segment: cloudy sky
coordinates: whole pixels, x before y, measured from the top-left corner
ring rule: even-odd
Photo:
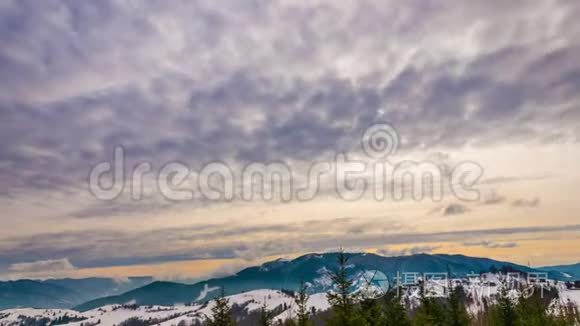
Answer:
[[[505,1],[307,1],[205,1],[54,1],[2,0],[0,10],[0,278],[106,275],[110,276],[151,275],[161,278],[197,278],[230,272],[239,267],[275,257],[342,248],[396,256],[417,253],[460,253],[538,265],[580,262],[580,204],[577,193],[580,183],[580,19],[580,4],[575,0]],[[327,179],[318,195],[308,200],[210,200],[196,193],[186,200],[169,200],[155,184],[155,174],[172,161],[197,170],[212,162],[224,162],[236,173],[249,163],[283,162],[291,167],[296,179],[302,181],[309,166],[344,152],[363,158],[359,143],[367,127],[384,121],[396,129],[400,143],[391,161],[431,162],[449,172],[466,160],[477,164],[484,171],[474,187],[481,196],[472,201],[445,193],[441,201],[366,197],[348,201],[335,195]],[[91,193],[88,181],[92,168],[103,162],[112,162],[116,146],[124,149],[124,189],[114,200],[100,200]],[[137,201],[129,193],[136,181],[131,172],[139,163],[149,163],[152,171],[141,184],[145,194]],[[404,182],[395,186],[408,190]]]

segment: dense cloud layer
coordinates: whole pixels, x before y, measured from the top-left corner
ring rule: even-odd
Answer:
[[[28,205],[40,191],[42,200],[61,200],[86,191],[86,179],[92,165],[111,158],[115,145],[126,148],[129,162],[150,161],[156,168],[173,159],[196,166],[216,159],[240,163],[254,161],[306,161],[355,147],[363,130],[378,119],[390,122],[402,135],[402,150],[481,148],[502,144],[529,144],[577,143],[580,138],[580,26],[578,1],[475,1],[453,2],[421,1],[317,1],[300,4],[290,1],[229,1],[218,5],[213,1],[51,1],[13,0],[0,3],[0,202],[6,205]],[[87,199],[70,217],[75,219],[163,209],[168,203],[95,203]],[[5,247],[33,260],[78,256],[89,249],[85,241],[66,240],[66,245],[34,254],[40,244],[18,242],[20,248]],[[464,214],[463,205],[449,206],[443,215]],[[539,201],[513,201],[514,206],[536,207]],[[229,246],[230,254],[214,253],[210,256],[236,256],[236,251]],[[504,198],[492,197],[487,204],[502,202]],[[0,257],[13,256],[0,248]],[[106,238],[115,238],[113,231],[106,231]],[[184,253],[162,253],[171,257]],[[100,260],[105,252],[93,256]],[[355,226],[351,233],[361,233]]]
[[[39,260],[46,259],[59,261],[59,257],[68,257],[79,267],[88,267],[148,263],[166,261],[215,258],[233,258],[254,259],[262,257],[298,252],[316,252],[331,249],[336,250],[342,246],[352,248],[380,247],[386,245],[424,244],[442,242],[460,242],[464,239],[487,239],[496,237],[500,238],[508,236],[523,239],[547,233],[560,232],[579,233],[580,225],[514,227],[467,230],[456,230],[443,232],[399,231],[379,220],[374,221],[365,227],[350,221],[338,219],[329,221],[312,221],[302,224],[274,224],[250,227],[217,225],[213,226],[199,226],[188,228],[166,228],[148,232],[116,232],[108,230],[95,230],[91,232],[68,232],[40,234],[33,238],[19,237],[6,240],[0,249],[0,268],[19,263],[25,257],[30,260]],[[467,242],[462,245],[470,247],[477,246],[494,249],[501,248],[513,248],[517,246],[516,242],[501,243],[485,240],[474,242]],[[402,251],[398,254],[411,254],[421,252],[427,252],[426,248],[433,250],[441,247],[425,245],[414,251]],[[365,233],[353,233],[345,231],[355,225],[365,229]]]
[[[371,124],[382,107],[383,117],[397,127],[406,139],[405,148],[494,144],[498,142],[557,142],[578,138],[580,71],[577,15],[580,8],[572,1],[547,1],[523,4],[487,1],[475,3],[393,2],[320,2],[306,6],[273,1],[236,2],[218,6],[210,2],[168,2],[148,4],[132,2],[8,1],[0,9],[0,35],[4,44],[0,52],[1,175],[2,188],[53,188],[79,181],[97,161],[109,158],[115,145],[123,145],[132,156],[161,164],[169,159],[204,162],[214,159],[264,160],[310,158],[326,151],[335,151],[351,145],[361,130]]]

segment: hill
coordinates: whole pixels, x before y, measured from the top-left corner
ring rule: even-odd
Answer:
[[[545,271],[552,271],[559,272],[563,274],[568,275],[572,278],[576,280],[580,280],[580,263],[575,264],[552,266],[542,267],[538,268]]]
[[[281,259],[245,269],[232,276],[207,280],[191,285],[169,282],[156,282],[120,295],[106,297],[90,301],[76,307],[79,311],[84,311],[110,304],[120,304],[131,302],[140,305],[168,305],[212,299],[217,293],[217,288],[224,288],[226,294],[233,294],[260,289],[297,289],[302,280],[309,283],[313,292],[323,292],[329,289],[329,282],[328,271],[336,269],[337,265],[337,253],[332,253],[304,255],[293,260],[285,260]],[[460,277],[472,273],[480,273],[496,270],[506,269],[523,273],[539,271],[525,266],[484,258],[471,257],[460,255],[447,255],[441,254],[433,255],[423,254],[395,257],[386,257],[373,254],[361,253],[348,254],[349,260],[349,270],[353,273],[371,270],[379,270],[392,280],[400,272],[434,273],[448,272],[451,277]],[[565,278],[560,272],[549,272],[551,279],[561,279]]]
[[[70,308],[87,301],[101,297],[119,294],[141,287],[153,281],[151,277],[137,277],[124,280],[119,280],[108,278],[61,279],[35,280],[0,281],[0,310],[4,309],[21,307],[44,308]]]

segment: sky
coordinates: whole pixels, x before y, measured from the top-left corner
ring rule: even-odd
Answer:
[[[444,253],[482,256],[534,266],[580,263],[579,171],[580,149],[580,2],[571,0],[491,1],[282,1],[261,0],[195,1],[63,1],[1,0],[0,9],[0,279],[103,276],[120,277],[149,275],[162,279],[198,279],[232,273],[241,268],[275,258],[342,249],[391,256],[421,253]],[[250,196],[259,180],[242,178],[252,164],[273,164],[291,171],[291,191],[313,183],[317,186],[310,196]],[[437,168],[432,184],[441,184],[441,196],[413,197],[424,163]],[[418,178],[377,177],[372,169],[348,178],[336,171],[380,165]],[[360,186],[387,188],[380,199],[371,190],[347,199],[340,191],[352,192]],[[330,173],[317,174],[314,165],[329,162]],[[234,182],[218,178],[228,172]],[[275,190],[274,183],[266,182],[265,189]],[[458,195],[457,185],[467,192]]]

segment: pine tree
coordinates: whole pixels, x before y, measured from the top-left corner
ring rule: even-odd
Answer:
[[[519,317],[517,325],[536,326],[541,326],[550,325],[550,319],[547,313],[547,308],[542,302],[540,296],[534,293],[530,296],[525,296],[521,295],[516,306],[516,311]]]
[[[410,326],[411,324],[405,307],[402,303],[396,291],[389,291],[383,299],[384,305],[384,326]]]
[[[519,315],[518,325],[533,326],[571,326],[578,325],[579,321],[574,311],[573,306],[567,305],[561,305],[558,293],[557,288],[543,289],[536,288],[529,296],[520,296],[516,309]]]
[[[384,317],[383,310],[379,303],[376,299],[367,298],[360,301],[360,313],[363,325],[366,326],[375,326],[384,325],[385,323]]]
[[[309,299],[309,295],[307,293],[307,289],[304,283],[305,282],[301,282],[300,288],[298,292],[295,297],[296,310],[297,316],[297,326],[308,326],[312,325],[311,321],[309,320],[310,316],[310,311],[307,304]]]
[[[272,326],[273,324],[273,320],[274,316],[273,312],[268,309],[267,305],[265,301],[260,309],[259,324],[261,326]]]
[[[413,320],[413,324],[419,326],[446,326],[446,320],[445,307],[438,301],[434,298],[429,296],[425,293],[424,282],[420,286],[420,304],[416,312],[416,314]]]
[[[470,323],[470,317],[466,310],[463,300],[465,299],[465,293],[462,286],[450,286],[450,290],[449,295],[447,311],[447,324],[450,326],[468,326]]]
[[[332,308],[333,313],[331,317],[328,321],[328,324],[332,326],[360,326],[360,321],[357,314],[355,305],[356,299],[355,295],[350,292],[353,282],[348,276],[346,265],[347,265],[348,259],[343,250],[338,253],[338,271],[329,275],[337,292],[331,291],[328,292],[327,297],[328,301]]]
[[[234,326],[235,323],[231,315],[231,308],[229,304],[229,300],[225,296],[223,288],[222,287],[221,294],[215,300],[215,306],[211,310],[212,314],[211,318],[206,317],[206,326]]]
[[[508,288],[504,285],[499,287],[497,295],[497,304],[490,308],[491,318],[492,324],[495,326],[513,326],[517,325],[518,317],[514,302],[512,300],[509,296]]]
[[[553,311],[554,319],[554,324],[558,326],[567,326],[580,325],[580,316],[577,305],[569,300],[565,303],[562,303],[555,307],[558,310]]]

